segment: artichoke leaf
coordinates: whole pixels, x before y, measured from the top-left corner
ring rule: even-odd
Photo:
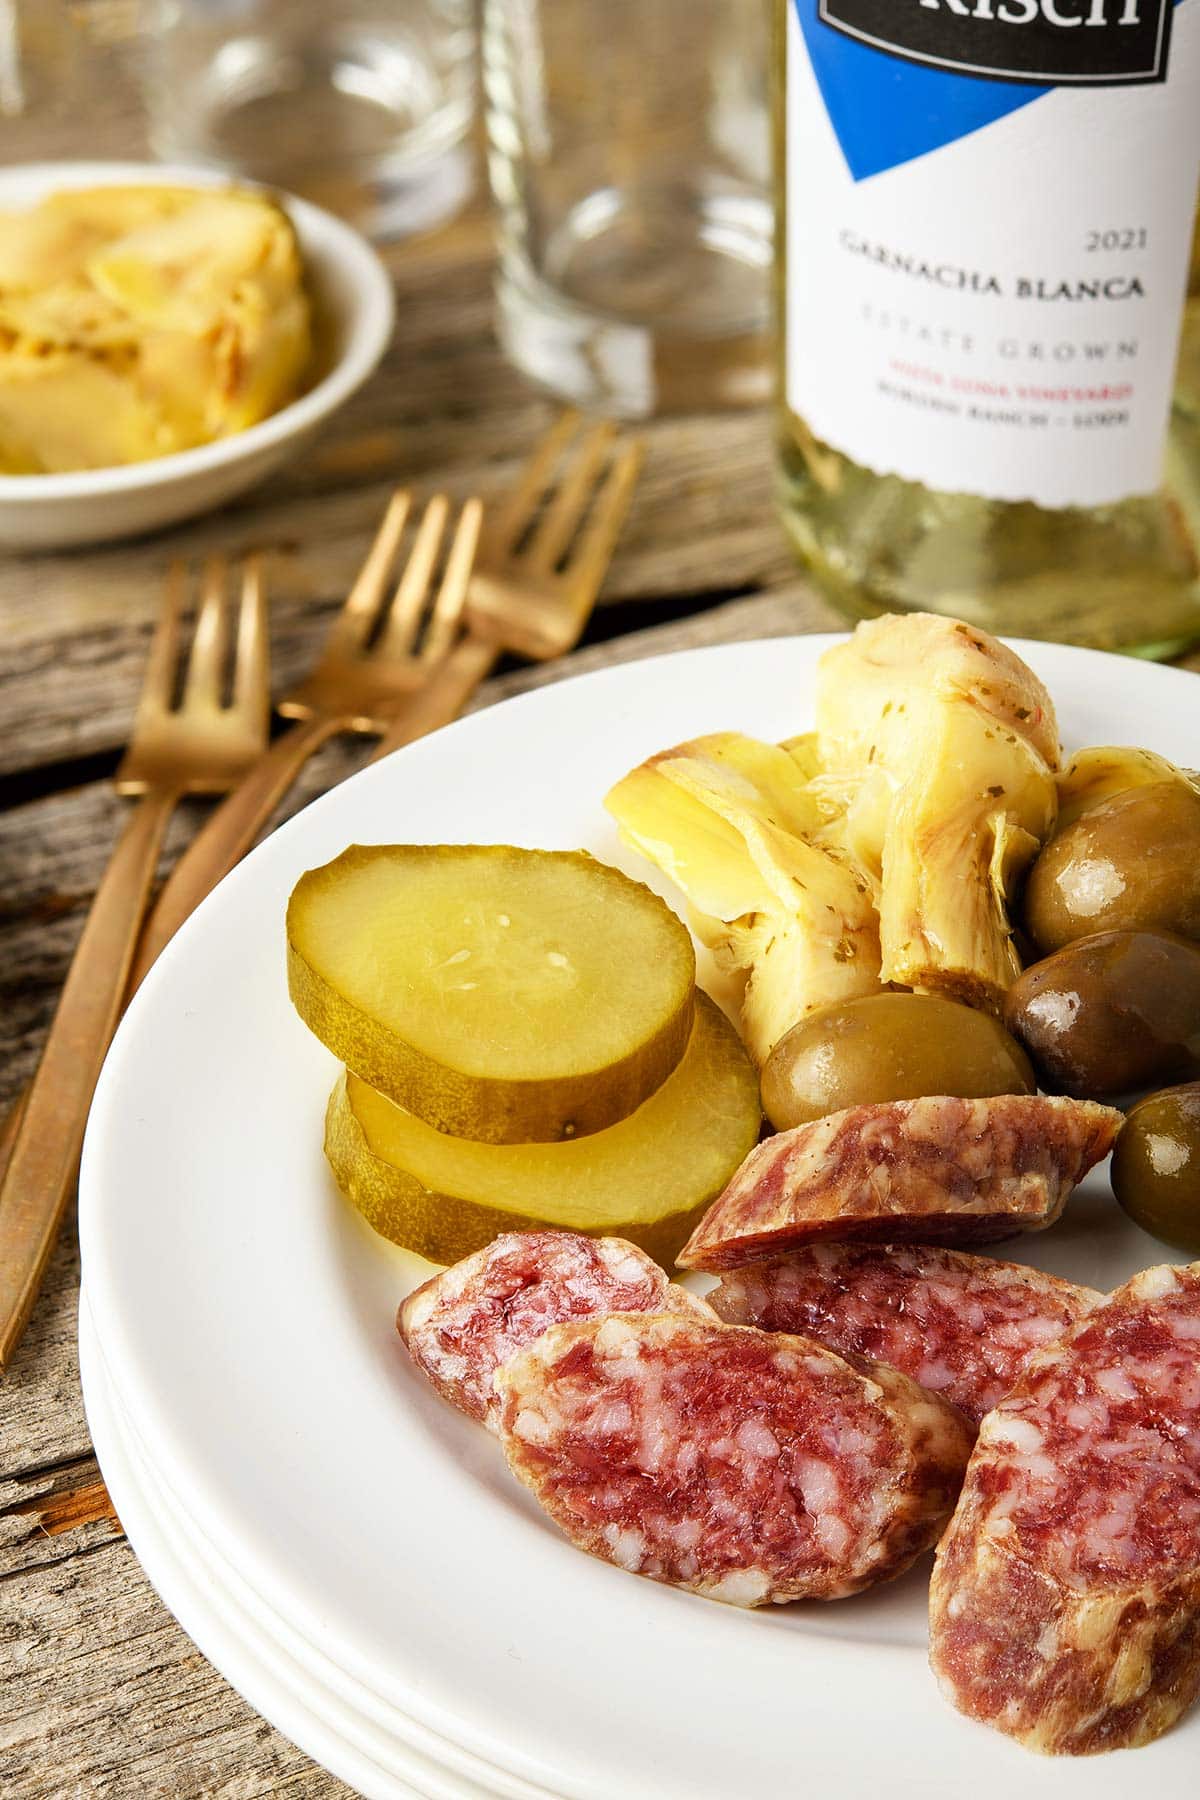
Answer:
[[[873,620],[822,658],[818,680],[817,717],[823,779],[837,781],[846,803],[846,840],[867,867],[878,872],[882,980],[933,991],[993,1009],[1019,972],[1008,916],[1008,902],[1017,876],[1052,830],[1056,816],[1057,730],[1051,698],[1033,672],[1012,652],[984,633],[941,617],[913,614]]]
[[[140,225],[96,250],[89,259],[86,270],[94,288],[146,328],[202,334],[220,327],[243,284],[253,280],[269,302],[285,299],[296,285],[300,258],[289,220],[272,202],[248,191],[199,191],[185,209]]]
[[[860,624],[852,636],[821,656],[815,711],[822,772],[870,775],[877,766],[900,777],[920,760],[918,742],[931,715],[964,702],[983,713],[1000,743],[1014,736],[1027,743],[1051,772],[1059,767],[1059,744],[1053,702],[1041,681],[1016,653],[985,632],[938,614],[891,614]]]
[[[774,851],[755,836],[758,826],[781,827],[791,836],[824,824],[816,802],[803,798],[803,775],[783,749],[733,733],[717,733],[676,746],[651,757],[614,786],[604,802],[617,821],[624,841],[645,855],[676,882],[698,913],[724,923],[772,906],[781,884]]]
[[[726,817],[726,809],[744,809],[799,836],[822,830],[827,812],[811,789],[805,766],[813,758],[802,751],[799,758],[784,745],[776,745],[733,732],[711,734],[665,753],[660,760],[663,774],[708,803],[711,797]]]
[[[749,971],[741,1006],[743,1034],[752,1058],[760,1068],[780,1038],[799,1020],[827,1006],[881,991],[878,935],[874,917],[854,927],[828,907],[801,916],[761,915],[740,933],[740,948]]]
[[[804,767],[783,748],[732,734],[719,734],[659,754],[618,783],[605,800],[627,842],[650,858],[681,887],[691,906],[692,925],[723,971],[746,972],[741,1018],[748,1048],[759,1063],[777,1040],[804,1013],[831,1002],[876,990],[879,980],[879,941],[872,886],[838,838],[838,810],[807,788]]]
[[[622,840],[649,860],[679,886],[691,904],[702,937],[714,927],[758,910],[769,902],[770,892],[748,854],[744,840],[732,825],[679,784],[666,779],[658,758],[632,771],[609,792],[605,804],[618,823]]]
[[[796,766],[804,782],[811,782],[821,774],[821,768],[818,737],[814,730],[781,741],[779,748],[784,751]]]

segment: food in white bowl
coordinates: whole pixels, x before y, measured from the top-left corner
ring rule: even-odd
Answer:
[[[11,548],[60,548],[146,532],[214,507],[254,484],[301,448],[376,368],[391,335],[394,307],[390,279],[371,247],[348,226],[304,202],[231,183],[214,172],[136,164],[62,163],[0,172],[0,537]]]
[[[61,191],[47,195],[33,207],[0,213],[0,472],[30,476],[138,462],[213,441],[256,424],[295,398],[305,384],[313,361],[311,314],[299,244],[288,216],[268,194],[231,187],[220,190],[150,185]]]

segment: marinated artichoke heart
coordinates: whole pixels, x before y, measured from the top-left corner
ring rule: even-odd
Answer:
[[[938,615],[887,615],[859,626],[851,638],[824,654],[819,668],[816,713],[822,775],[818,784],[846,807],[846,839],[853,852],[877,878],[882,980],[904,986],[927,989],[994,1010],[1021,970],[1009,927],[1008,904],[1015,880],[1055,826],[1059,748],[1053,702],[1038,678],[1012,651],[982,631]]]
[[[809,738],[776,747],[733,732],[704,737],[657,754],[616,784],[604,801],[629,845],[645,855],[678,884],[690,903],[693,927],[722,967],[746,973],[741,1022],[748,1049],[759,1064],[796,1020],[819,1007],[879,990],[880,953],[873,884],[844,846],[844,809],[808,784],[816,760]]]
[[[179,451],[240,431],[293,399],[312,356],[311,323],[299,250],[289,220],[269,197],[250,191],[153,187],[99,189],[53,194],[29,212],[0,214],[0,472],[33,474],[131,463]]]

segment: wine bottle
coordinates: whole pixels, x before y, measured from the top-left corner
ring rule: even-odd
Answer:
[[[893,610],[937,610],[1001,632],[1166,655],[1200,636],[1200,233],[1194,234],[1200,161],[1200,0],[777,0],[774,44],[781,510],[792,543],[838,609],[855,618]]]

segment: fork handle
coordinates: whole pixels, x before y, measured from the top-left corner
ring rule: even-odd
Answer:
[[[19,1092],[9,1109],[0,1127],[0,1186],[2,1186],[19,1126],[24,1113],[28,1092],[27,1088]]]
[[[269,817],[305,760],[340,727],[338,720],[315,716],[288,729],[254,766],[250,775],[211,816],[169,877],[129,957],[130,972],[125,987],[125,999],[130,998],[163,947],[204,896],[253,843],[262,823]],[[20,1092],[0,1125],[0,1195],[4,1192],[7,1173],[31,1090]],[[7,1239],[0,1214],[0,1257],[7,1255]],[[9,1355],[0,1336],[0,1371]],[[0,1318],[4,1303],[0,1286]]]
[[[325,741],[344,727],[341,718],[321,714],[299,721],[283,733],[208,818],[172,870],[142,931],[131,976],[131,989],[138,987],[157,956],[200,902],[252,847],[260,832],[304,764]]]
[[[98,888],[75,953],[37,1070],[27,1092],[0,1189],[0,1370],[7,1366],[28,1319],[73,1185],[91,1099],[121,1008],[139,927],[145,911],[166,824],[179,796],[173,791],[155,791],[141,800],[124,828]]]

